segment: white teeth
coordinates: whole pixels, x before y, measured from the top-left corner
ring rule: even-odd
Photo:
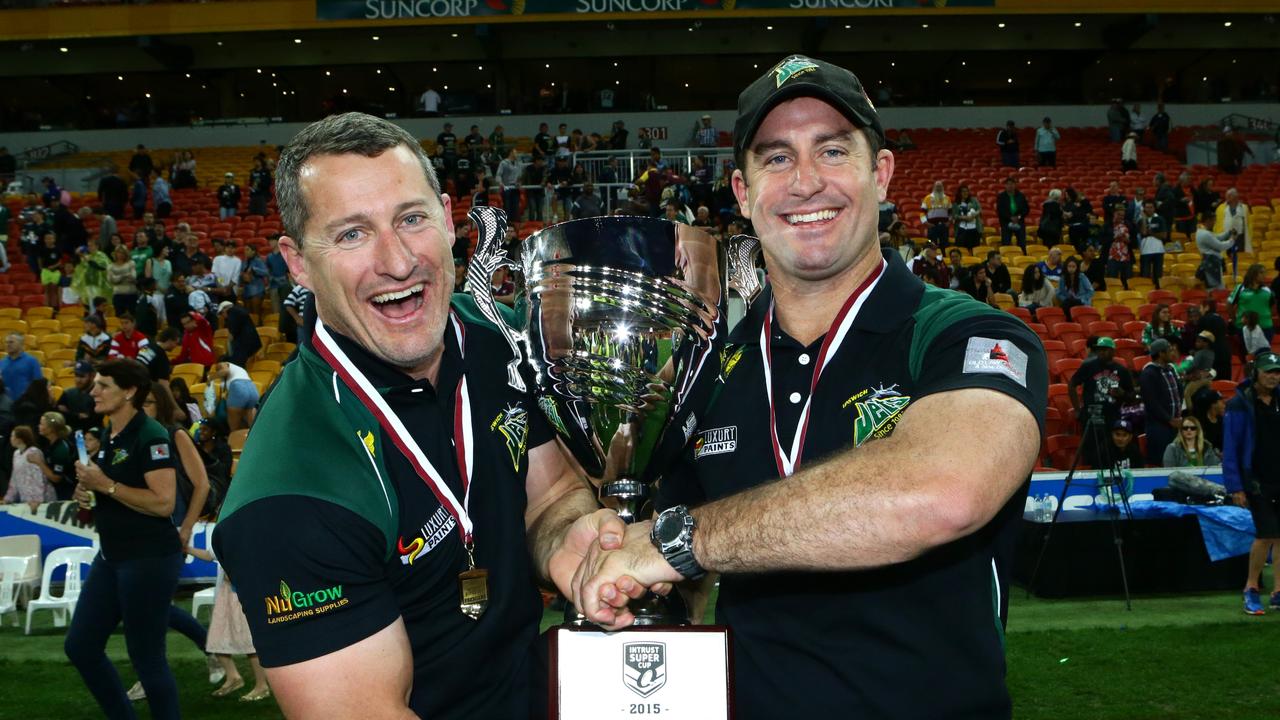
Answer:
[[[832,219],[837,215],[837,211],[829,209],[810,213],[784,216],[788,223],[795,224],[811,222],[815,222]]]
[[[424,290],[425,285],[421,283],[401,291],[384,293],[373,297],[373,302],[381,304],[403,299],[420,292]]]

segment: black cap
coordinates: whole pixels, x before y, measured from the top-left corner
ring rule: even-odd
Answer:
[[[799,97],[813,97],[823,100],[841,112],[856,126],[872,131],[881,146],[885,145],[885,136],[876,110],[857,77],[850,71],[832,64],[800,55],[791,55],[780,62],[746,88],[738,97],[738,113],[734,128],[734,151],[740,165],[743,154],[761,123],[770,110],[782,101]]]

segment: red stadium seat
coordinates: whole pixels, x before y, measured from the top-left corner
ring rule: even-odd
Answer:
[[[1178,296],[1171,291],[1162,289],[1157,289],[1149,292],[1147,296],[1147,302],[1154,304],[1161,304],[1159,303],[1172,304],[1178,302]]]
[[[1079,306],[1071,309],[1071,320],[1087,328],[1091,322],[1102,320],[1102,312],[1096,308],[1089,306]]]
[[[1062,322],[1050,327],[1050,335],[1054,338],[1062,341],[1067,344],[1073,339],[1086,337],[1083,329],[1078,323],[1070,322]]]
[[[1036,315],[1038,321],[1046,326],[1051,332],[1054,325],[1065,320],[1065,313],[1060,307],[1042,307],[1037,310]]]
[[[1141,341],[1147,323],[1136,320],[1124,323],[1123,328],[1124,335],[1132,339]]]
[[[1137,317],[1143,321],[1150,322],[1155,310],[1156,306],[1155,304],[1148,303],[1139,306],[1137,310]]]
[[[1238,385],[1230,380],[1214,380],[1211,383],[1211,388],[1221,394],[1224,400],[1230,400],[1236,393]]]
[[[1121,325],[1127,322],[1134,321],[1136,318],[1132,310],[1126,306],[1117,304],[1106,306],[1104,313],[1106,319]]]
[[[1116,323],[1109,321],[1097,321],[1086,324],[1086,331],[1089,336],[1106,336],[1114,338],[1119,336],[1120,330]]]
[[[1061,340],[1045,339],[1042,342],[1046,355],[1046,359],[1048,367],[1053,368],[1057,360],[1069,358],[1067,346]]]
[[[1052,435],[1046,438],[1046,446],[1049,456],[1050,466],[1060,470],[1066,470],[1070,468],[1080,442],[1080,437],[1073,435],[1062,434],[1058,435]]]
[[[1067,383],[1075,372],[1083,363],[1083,359],[1079,358],[1065,358],[1058,361],[1052,366],[1053,374],[1058,382]]]

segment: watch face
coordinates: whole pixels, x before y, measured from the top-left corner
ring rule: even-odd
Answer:
[[[678,539],[683,528],[682,516],[672,513],[664,513],[659,516],[655,529],[655,535],[661,543],[666,544],[673,542]]]

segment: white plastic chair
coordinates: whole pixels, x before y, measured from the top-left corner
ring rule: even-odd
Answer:
[[[8,613],[15,613],[14,624],[18,626],[17,605],[17,599],[18,591],[29,564],[30,558],[22,557],[5,556],[0,558],[0,625],[3,625],[3,616]]]
[[[50,610],[54,612],[54,623],[56,627],[64,627],[73,613],[81,588],[81,565],[91,564],[98,551],[92,547],[64,547],[53,550],[46,559],[42,576],[40,596],[30,601],[27,606],[25,634],[30,634],[32,614],[39,610]],[[51,586],[53,573],[59,567],[66,567],[66,572],[61,596],[53,596]]]
[[[217,589],[221,584],[224,576],[223,569],[220,563],[218,563],[216,580],[215,584],[211,587],[200,590],[194,593],[192,597],[192,605],[191,614],[198,619],[200,610],[205,607],[212,608],[215,602]]]
[[[217,589],[221,584],[223,577],[223,569],[220,563],[217,563],[215,555],[216,573],[215,584],[211,587],[200,590],[193,593],[191,614],[198,619],[199,611],[205,607],[212,608],[216,598]],[[215,523],[208,523],[204,529],[203,536],[205,540],[205,549],[213,554],[212,537],[215,527]]]
[[[41,580],[42,565],[41,561],[42,553],[40,536],[35,534],[25,534],[0,537],[0,556],[9,557],[26,557],[30,559],[26,567],[25,575],[19,579],[19,592],[18,596],[20,603],[27,601],[34,597]]]

